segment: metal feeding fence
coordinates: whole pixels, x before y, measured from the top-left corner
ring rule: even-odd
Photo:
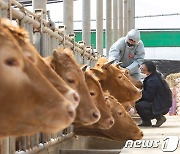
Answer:
[[[34,11],[34,13],[25,8],[23,5],[14,0],[10,0],[6,1],[0,0],[0,18],[8,18],[14,21],[29,32],[30,40],[35,46],[41,55],[44,57],[51,55],[54,49],[60,46],[67,46],[71,48],[74,53],[76,59],[78,63],[83,64],[87,64],[93,67],[97,60],[100,55],[96,52],[94,52],[91,46],[85,46],[85,43],[83,41],[75,42],[75,35],[73,34],[65,35],[64,31],[66,27],[64,26],[59,26],[57,29],[54,24],[51,20],[47,21],[43,19],[44,12],[40,9]],[[41,133],[30,136],[25,136],[16,138],[12,137],[5,138],[0,141],[0,150],[1,154],[10,154],[18,153],[18,151],[22,151],[30,153],[34,153],[63,140],[73,136],[73,126],[70,127],[60,132],[53,134],[47,134]]]

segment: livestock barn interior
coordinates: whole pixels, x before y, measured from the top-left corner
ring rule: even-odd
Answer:
[[[170,1],[153,0],[144,4],[143,0],[0,0],[0,92],[0,154],[112,154],[126,153],[131,154],[139,154],[151,152],[154,154],[168,152],[175,154],[180,152],[180,61],[180,43],[179,39],[180,35],[180,23],[176,21],[175,28],[171,19],[179,17],[179,13],[170,12],[158,13],[155,9],[159,10],[165,4],[171,5]],[[129,30],[138,28],[145,47],[145,60],[151,60],[156,64],[157,68],[163,75],[169,85],[172,92],[172,106],[169,111],[165,116],[167,120],[161,127],[139,127],[141,119],[135,110],[135,102],[141,98],[141,91],[137,85],[139,82],[132,79],[129,74],[125,74],[123,68],[118,67],[107,60],[110,47],[121,37],[125,37]],[[161,21],[159,17],[165,18],[167,16],[166,22],[172,24],[167,26]],[[115,76],[120,74],[123,80],[115,81]],[[118,85],[123,82],[129,87],[122,85],[118,90]],[[151,123],[155,124],[156,120],[154,118]],[[112,94],[118,92],[119,97]],[[148,8],[151,12],[149,16],[145,13],[149,13]],[[129,95],[132,90],[133,95]],[[152,11],[149,6],[153,7]]]

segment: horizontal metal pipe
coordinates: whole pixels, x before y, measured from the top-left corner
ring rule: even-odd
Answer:
[[[75,45],[74,49],[81,55],[82,54],[87,58],[94,59],[94,57],[90,55],[92,54],[88,52],[90,51],[86,51],[86,49],[84,49],[76,42],[73,44],[72,42],[74,41],[70,37],[64,34],[63,33],[63,32],[56,28],[55,27],[55,32],[50,29],[47,27],[43,27],[42,30],[43,32],[47,33],[51,36],[57,39],[61,42],[63,41],[63,36],[60,36],[63,35],[64,35],[65,39],[65,44],[70,45],[68,46],[73,47],[73,45]],[[18,18],[16,19],[27,21],[27,22],[32,23],[34,28],[40,28],[40,22],[35,20],[19,10],[16,9],[12,7],[12,14],[13,18]],[[18,8],[21,9],[23,8],[26,13],[33,16],[35,18],[39,19],[39,16],[33,13],[27,9],[22,7],[24,6],[18,2],[14,0],[12,0],[12,3],[16,5],[17,5]],[[8,9],[8,4],[5,2],[1,0],[0,1],[0,8],[3,9]],[[46,26],[48,22],[45,20],[44,19],[40,19]],[[60,33],[61,35],[59,35]]]

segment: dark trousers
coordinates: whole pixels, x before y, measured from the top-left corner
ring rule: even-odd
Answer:
[[[141,102],[137,102],[135,105],[135,109],[136,107],[137,112],[143,121],[148,121],[155,118],[155,116],[152,111],[152,103],[151,102],[143,101],[139,101]]]

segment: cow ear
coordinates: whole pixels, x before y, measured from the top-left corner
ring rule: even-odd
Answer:
[[[103,64],[102,68],[107,69],[110,65],[114,63],[115,60],[112,60]]]
[[[90,71],[94,73],[95,75],[99,80],[103,78],[103,71],[100,70],[95,68],[90,68]]]
[[[85,65],[81,67],[81,69],[84,73],[85,72],[88,66],[87,65],[86,63]]]
[[[56,49],[54,49],[53,52],[53,57],[56,58],[58,57],[58,53]]]

